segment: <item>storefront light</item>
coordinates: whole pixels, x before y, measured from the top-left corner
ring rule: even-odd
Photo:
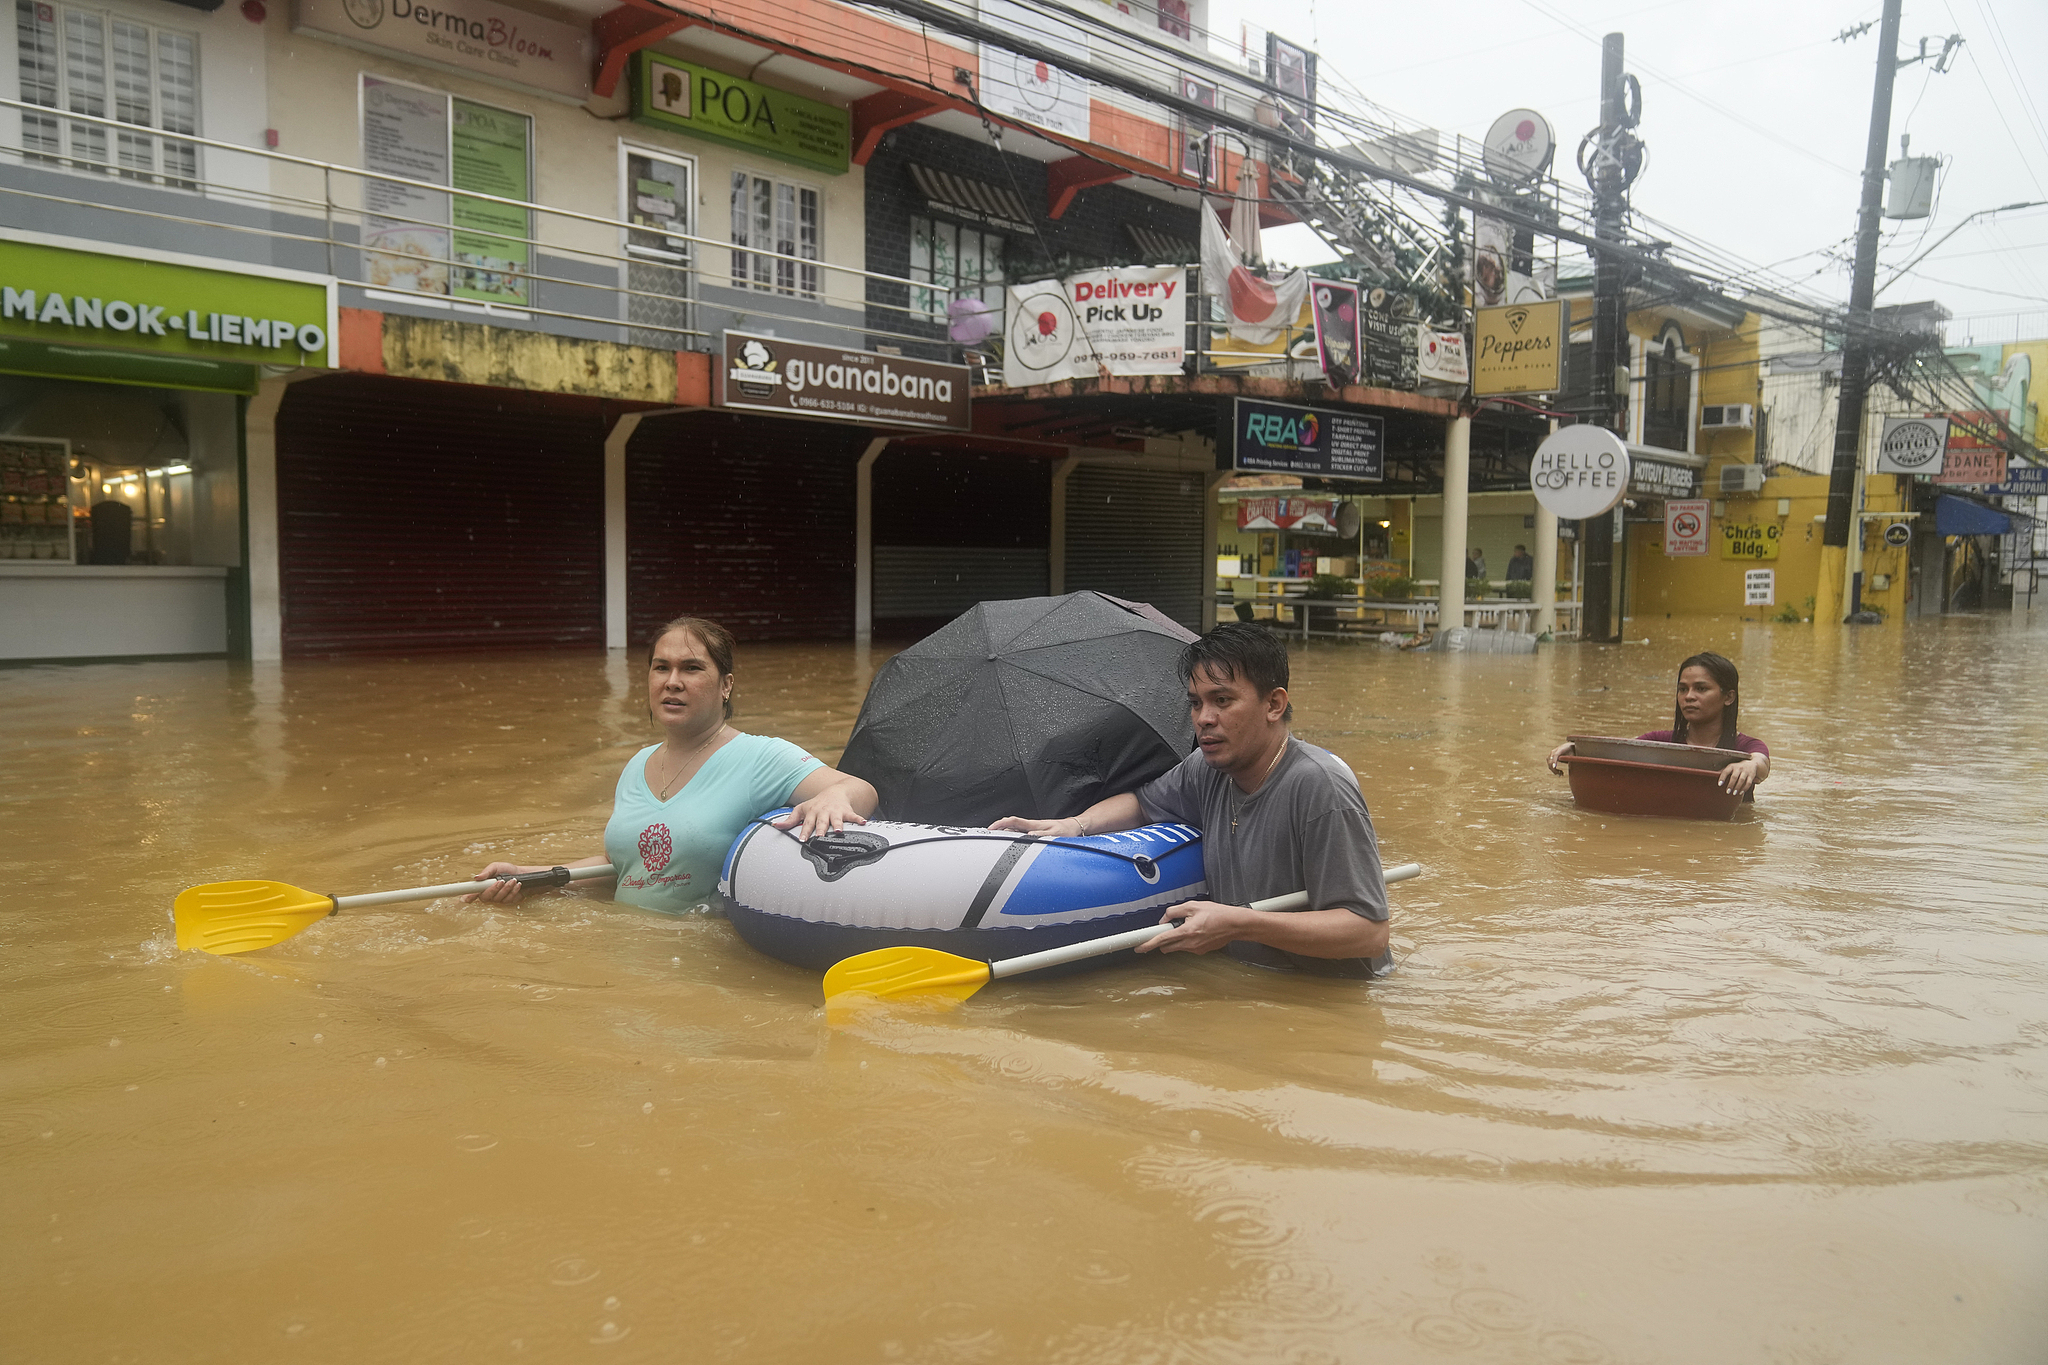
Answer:
[[[1383,529],[1388,529],[1391,525],[1390,519],[1380,519],[1376,524]]]
[[[189,465],[181,463],[166,467],[162,472],[167,475],[173,475],[188,474],[192,471]]]

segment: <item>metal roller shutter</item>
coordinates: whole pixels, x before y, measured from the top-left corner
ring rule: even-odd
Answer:
[[[644,422],[633,437],[627,463],[628,630],[637,643],[674,616],[693,613],[718,622],[742,640],[850,638],[853,628],[857,460],[871,435],[863,428],[705,413],[664,417]]]
[[[336,376],[292,385],[279,411],[277,464],[283,647],[288,656],[573,647],[603,648],[603,443],[611,418],[599,400],[367,376]]]
[[[1042,459],[961,451],[890,448],[875,462],[874,607],[876,620],[933,627],[982,601],[1045,595],[1048,585],[1050,466]]]
[[[877,620],[953,617],[983,601],[1044,596],[1048,585],[1048,552],[1042,548],[891,546],[877,545],[874,550],[874,612]]]
[[[1066,489],[1066,590],[1092,590],[1148,603],[1192,630],[1201,629],[1203,588],[1208,579],[1202,562],[1205,506],[1202,479],[1187,474],[1083,464],[1072,471]]]

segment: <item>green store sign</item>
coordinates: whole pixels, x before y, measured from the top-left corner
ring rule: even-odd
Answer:
[[[631,117],[644,124],[712,140],[836,174],[844,173],[850,164],[851,120],[847,110],[764,86],[642,48],[635,59]]]
[[[0,237],[0,370],[211,389],[252,390],[258,365],[334,366],[333,284],[308,278],[244,273]]]

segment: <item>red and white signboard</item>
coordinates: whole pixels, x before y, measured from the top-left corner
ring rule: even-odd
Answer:
[[[1667,557],[1704,556],[1709,552],[1707,548],[1710,504],[1708,500],[1668,500],[1665,504],[1665,553]]]
[[[1238,527],[1242,530],[1296,530],[1309,533],[1337,534],[1338,500],[1300,497],[1241,498],[1238,504]]]
[[[1945,463],[1931,481],[1943,485],[1975,485],[1999,483],[2005,478],[2007,456],[2005,448],[1985,438],[1998,430],[1999,418],[1986,410],[1950,413]]]
[[[1093,379],[1105,372],[1112,375],[1160,375],[1181,373],[1185,357],[1186,309],[1186,267],[1115,267],[1010,287],[1008,341],[1004,357],[1004,383],[1010,387],[1026,387],[1069,379]]]

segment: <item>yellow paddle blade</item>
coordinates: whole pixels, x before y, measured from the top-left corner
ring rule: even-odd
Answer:
[[[173,911],[177,948],[227,955],[252,951],[279,944],[335,911],[333,899],[276,881],[244,880],[201,885],[181,892],[175,899]]]
[[[822,985],[828,1005],[838,997],[856,993],[884,999],[906,996],[942,996],[964,1001],[990,980],[990,964],[929,948],[902,946],[875,950],[844,959],[828,969]]]

